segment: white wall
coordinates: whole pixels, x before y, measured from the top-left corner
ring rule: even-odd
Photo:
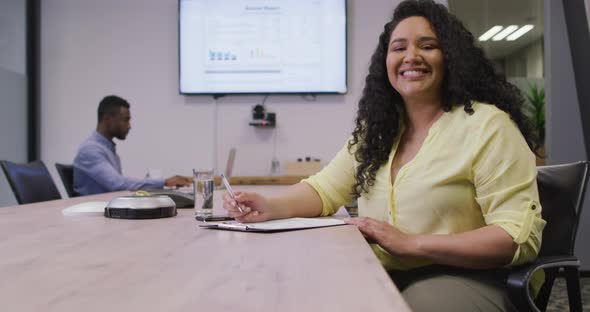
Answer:
[[[504,73],[508,77],[544,78],[544,68],[543,64],[544,60],[543,41],[543,36],[541,38],[535,41],[519,50],[504,58]]]
[[[178,173],[189,174],[192,167],[214,166],[217,160],[218,170],[223,170],[229,148],[236,146],[238,150],[233,175],[264,175],[269,173],[273,154],[273,135],[277,135],[276,153],[280,163],[309,155],[328,162],[345,141],[353,127],[356,105],[361,93],[369,61],[384,23],[388,20],[398,0],[348,0],[348,93],[344,95],[319,95],[315,102],[308,102],[296,95],[271,95],[266,102],[267,110],[277,112],[277,129],[256,129],[247,125],[252,107],[261,101],[262,96],[229,96],[218,99],[217,110],[212,96],[184,96],[178,94],[177,0],[147,0],[43,0],[41,4],[41,156],[57,179],[53,166],[55,162],[71,163],[79,145],[95,127],[97,103],[106,94],[118,94],[131,103],[132,129],[126,141],[117,143],[117,149],[122,159],[124,174],[143,177],[149,168],[159,168],[165,176]],[[218,144],[213,140],[217,130]]]
[[[543,40],[538,40],[533,43],[527,47],[526,52],[527,77],[534,78],[540,78],[544,77],[544,68],[543,64],[544,60],[543,45]]]

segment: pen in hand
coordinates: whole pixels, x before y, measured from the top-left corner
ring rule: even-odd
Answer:
[[[230,184],[226,177],[225,178],[224,174],[221,174],[221,178],[223,182],[225,187],[229,193],[231,197],[231,198],[235,200],[236,197]],[[243,210],[238,202],[236,201],[237,208],[238,208],[241,213],[243,213]]]

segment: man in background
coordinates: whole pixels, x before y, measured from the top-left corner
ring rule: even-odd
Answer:
[[[121,140],[125,139],[130,129],[130,105],[126,100],[114,95],[110,95],[103,98],[99,104],[98,111],[98,124],[96,129],[80,146],[74,161],[74,190],[81,195],[86,195],[125,190],[152,189],[167,186],[184,186],[192,184],[191,178],[176,175],[167,179],[157,179],[147,178],[141,179],[123,176],[120,159],[116,152],[114,138]]]

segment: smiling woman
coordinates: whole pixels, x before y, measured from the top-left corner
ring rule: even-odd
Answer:
[[[386,61],[389,81],[394,88],[400,93],[406,102],[411,99],[418,101],[430,101],[439,99],[444,71],[442,50],[435,34],[426,18],[417,16],[408,18],[402,21],[392,33]]]
[[[539,251],[544,224],[539,203],[531,130],[522,111],[523,100],[517,89],[496,72],[492,64],[475,44],[473,35],[445,7],[430,0],[405,0],[397,7],[390,22],[386,23],[371,61],[362,96],[359,102],[355,128],[350,138],[330,163],[319,173],[293,186],[280,196],[269,198],[253,193],[237,193],[235,198],[225,197],[224,208],[240,222],[255,222],[281,218],[323,216],[333,214],[344,204],[357,198],[359,218],[346,220],[363,234],[409,304],[413,311],[515,311],[502,284],[506,274],[502,267],[520,264],[534,259]],[[533,288],[538,287],[540,280],[534,278]]]

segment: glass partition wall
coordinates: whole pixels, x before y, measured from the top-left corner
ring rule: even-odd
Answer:
[[[531,117],[536,130],[543,140],[545,129],[544,69],[544,4],[542,0],[448,0],[449,10],[457,16],[473,34],[479,44],[494,63],[498,71],[505,74],[508,80],[520,89],[526,102],[527,112]],[[537,160],[539,164],[545,163],[541,158]],[[544,154],[544,148],[538,152]]]

